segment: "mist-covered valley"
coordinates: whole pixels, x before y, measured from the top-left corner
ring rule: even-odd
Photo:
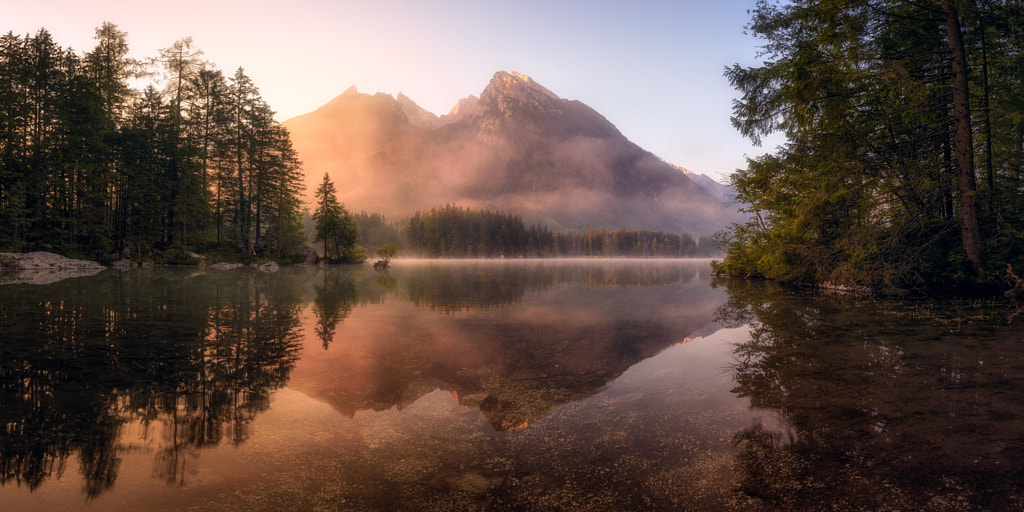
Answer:
[[[672,233],[712,234],[741,219],[737,206],[730,201],[728,187],[670,164],[631,142],[608,119],[581,102],[564,99],[522,74],[499,71],[479,96],[467,96],[448,113],[437,117],[404,95],[364,94],[353,87],[314,112],[284,121],[305,171],[307,201],[311,203],[316,184],[327,174],[337,187],[339,198],[349,211],[377,212],[390,219],[407,218],[420,211],[451,204],[469,208],[487,208],[520,214],[527,224],[540,224],[556,230],[578,231],[593,228],[647,229]]]

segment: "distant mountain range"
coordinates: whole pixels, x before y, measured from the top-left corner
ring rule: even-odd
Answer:
[[[644,229],[701,234],[714,232],[742,218],[730,199],[730,188],[706,177],[669,164],[628,140],[612,123],[582,102],[563,99],[523,74],[498,71],[479,97],[471,95],[459,101],[447,115],[435,116],[404,95],[362,94],[353,87],[316,111],[284,121],[307,174],[306,197],[310,201],[325,172],[331,175],[342,201],[350,211],[378,212],[395,219],[447,204],[520,212],[527,224],[540,223],[556,229],[578,230],[593,227]]]

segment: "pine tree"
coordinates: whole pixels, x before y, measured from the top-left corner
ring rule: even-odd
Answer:
[[[353,260],[355,246],[358,241],[358,233],[354,221],[342,204],[338,201],[336,189],[326,172],[323,181],[316,191],[317,207],[313,214],[317,232],[315,240],[324,244],[325,258],[330,261],[349,261]]]
[[[734,126],[755,142],[770,132],[783,132],[789,141],[775,153],[758,158],[732,177],[741,201],[748,203],[753,220],[723,237],[728,253],[723,269],[728,273],[760,275],[783,280],[835,281],[874,286],[922,286],[999,280],[997,275],[983,275],[983,268],[1006,268],[1003,259],[1018,260],[1011,248],[1020,246],[1021,225],[1010,212],[1014,202],[991,196],[1018,186],[1009,196],[1019,199],[1019,182],[1002,188],[1000,172],[1009,178],[1010,170],[1021,154],[1019,128],[1001,124],[1000,120],[1020,119],[1019,102],[991,100],[1020,85],[1021,67],[1008,57],[1020,53],[1019,23],[1020,7],[1008,2],[956,2],[951,0],[827,2],[801,0],[783,4],[759,2],[748,30],[764,38],[765,65],[749,68],[733,65],[725,74],[743,96],[734,105]],[[976,167],[993,170],[984,190],[976,189]],[[978,138],[986,142],[981,152],[973,144]],[[1017,144],[1000,145],[1006,135]]]
[[[272,111],[240,69],[231,88],[221,73],[204,62],[186,37],[149,62],[166,70],[162,94],[156,85],[139,92],[129,88],[129,79],[139,73],[140,63],[128,58],[126,35],[108,22],[96,30],[97,47],[82,57],[55,44],[47,30],[23,38],[10,33],[0,38],[0,250],[48,250],[108,256],[116,252],[140,256],[177,245],[194,245],[231,239],[251,254],[260,251],[282,256],[302,243],[298,220],[301,167],[286,130],[274,121]],[[227,225],[236,227],[228,237],[222,228]]]

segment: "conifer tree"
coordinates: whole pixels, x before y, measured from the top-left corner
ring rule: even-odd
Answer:
[[[323,181],[315,192],[317,207],[313,214],[317,233],[315,240],[324,243],[325,258],[331,261],[344,261],[352,256],[358,239],[358,233],[354,221],[342,204],[338,201],[336,189],[326,172]]]
[[[951,0],[891,1],[872,0],[827,2],[800,0],[781,4],[760,0],[748,29],[763,39],[763,66],[727,68],[726,75],[743,96],[734,105],[733,125],[755,142],[768,133],[783,132],[789,140],[773,154],[751,160],[747,168],[733,175],[733,182],[753,219],[723,236],[728,252],[722,271],[797,281],[834,281],[879,287],[923,287],[998,281],[999,275],[982,273],[986,269],[1004,269],[1007,263],[1024,264],[1012,248],[1021,246],[1020,199],[1019,172],[1013,171],[1022,154],[1018,127],[1001,121],[1020,118],[1021,105],[1014,101],[991,101],[1020,84],[1020,31],[1021,7],[1013,2],[960,2]],[[986,187],[979,191],[976,184],[976,168],[986,169]],[[1001,140],[1016,140],[1016,146],[1002,145]]]
[[[25,38],[10,33],[0,38],[0,251],[46,250],[103,257],[144,256],[178,245],[201,245],[223,241],[235,242],[250,254],[257,252],[285,256],[303,243],[299,218],[301,167],[287,131],[277,124],[254,84],[239,70],[232,90],[220,72],[199,58],[201,54],[186,37],[148,63],[165,69],[164,81],[137,92],[129,88],[129,79],[142,71],[140,63],[128,58],[126,35],[109,22],[96,30],[96,49],[81,56],[59,46],[45,29]],[[224,226],[236,227],[226,234]]]

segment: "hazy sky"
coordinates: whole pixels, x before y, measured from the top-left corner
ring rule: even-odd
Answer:
[[[756,0],[653,0],[603,1],[522,0],[498,2],[482,0],[179,0],[173,3],[132,0],[39,0],[8,3],[3,13],[0,31],[26,36],[46,27],[58,43],[82,53],[95,47],[95,29],[108,20],[127,33],[133,57],[151,57],[183,37],[190,37],[209,61],[229,75],[242,66],[282,121],[316,109],[354,84],[361,92],[403,93],[431,112],[444,115],[462,96],[479,95],[496,70],[522,72],[563,98],[582,101],[608,118],[630,139],[667,161],[719,179],[745,165],[745,157],[769,152],[780,139],[769,140],[763,147],[753,147],[734,130],[729,121],[732,100],[737,96],[721,74],[727,64],[756,64],[758,41],[743,31]]]

